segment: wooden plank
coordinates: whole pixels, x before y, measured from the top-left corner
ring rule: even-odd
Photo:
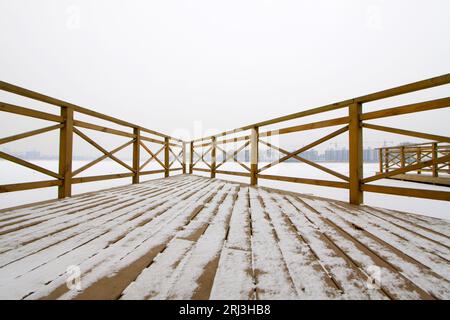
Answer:
[[[119,130],[105,127],[85,122],[84,121],[74,120],[74,126],[88,129],[106,133],[122,136],[130,138],[135,138],[135,134],[134,134]]]
[[[54,172],[34,164],[21,159],[0,151],[0,158],[2,158],[28,168],[39,172],[50,176],[58,179],[62,178],[62,176]]]
[[[34,118],[51,121],[56,122],[60,122],[60,123],[64,121],[63,117],[56,115],[39,111],[27,108],[14,105],[2,102],[0,102],[0,111],[21,115]]]
[[[323,186],[330,187],[349,189],[349,183],[345,182],[335,181],[322,180],[316,179],[303,178],[295,177],[284,176],[272,175],[268,175],[258,174],[258,178],[263,179],[288,182],[308,184]]]
[[[361,115],[361,120],[369,120],[401,115],[431,110],[433,110],[450,106],[450,97],[428,101],[411,104],[396,107],[365,113]]]
[[[59,180],[48,180],[46,181],[30,182],[20,183],[10,184],[0,185],[0,193],[12,192],[19,191],[35,189],[42,188],[57,186],[60,186],[63,182]]]
[[[0,139],[0,145],[3,144],[22,139],[29,137],[47,132],[58,129],[63,127],[63,124],[57,124],[59,125],[55,125],[46,127],[40,129],[34,130],[19,134],[3,138]]]
[[[273,228],[269,215],[258,194],[258,188],[250,188],[249,202],[250,206],[252,238],[251,236],[252,260],[252,268],[255,279],[256,295],[256,299],[298,299],[299,297],[291,276],[287,267],[278,243],[278,238]]]
[[[413,131],[409,130],[405,130],[396,128],[389,127],[376,125],[365,123],[363,123],[362,126],[369,129],[387,132],[409,136],[441,142],[445,142],[450,143],[450,137],[443,136]],[[404,147],[409,148],[409,145]]]
[[[378,193],[390,194],[393,195],[406,196],[420,198],[439,200],[450,201],[450,192],[444,191],[439,191],[422,189],[418,189],[398,187],[385,186],[377,185],[363,184],[361,187],[363,191]]]

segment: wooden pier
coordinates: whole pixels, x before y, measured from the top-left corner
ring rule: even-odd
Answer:
[[[450,299],[450,221],[364,206],[351,205],[347,203],[191,175],[178,176],[107,190],[3,212],[0,219],[0,298],[7,299]],[[80,290],[69,290],[67,268],[80,267]]]
[[[435,143],[411,144],[398,146],[378,148],[379,156],[379,168],[380,173],[388,172],[399,169],[403,169],[403,173],[388,177],[392,179],[430,184],[446,186],[450,186],[450,160],[440,163],[433,160],[450,155],[450,144],[434,142]],[[416,170],[404,171],[404,167],[412,165],[418,165],[422,167]],[[422,166],[425,162],[428,166]]]
[[[56,112],[51,113],[0,101],[0,111],[48,121],[51,125],[35,130],[0,138],[1,145],[54,130],[59,130],[59,171],[55,172],[5,152],[0,152],[0,157],[48,176],[53,179],[0,185],[0,193],[54,187],[60,199],[0,210],[0,298],[9,299],[450,299],[450,221],[363,205],[363,193],[369,192],[445,201],[450,201],[450,192],[383,185],[385,179],[430,169],[433,177],[442,178],[450,160],[448,145],[450,137],[374,124],[372,120],[450,107],[450,96],[367,112],[363,109],[365,103],[450,84],[450,73],[440,76],[241,127],[212,136],[186,141],[107,115],[1,81],[1,90],[56,107]],[[419,159],[411,160],[409,146],[400,150],[398,162],[390,155],[380,165],[380,172],[367,178],[363,174],[363,130],[374,130],[424,139],[431,145],[431,153],[423,146]],[[349,138],[349,175],[339,172],[303,157],[302,153],[347,131]],[[348,203],[260,187],[257,182],[263,179],[344,189],[348,189]],[[333,176],[334,181],[268,174],[263,172],[289,159],[295,159]],[[288,151],[266,138],[329,127],[339,128],[304,146]],[[71,187],[75,184],[129,177],[132,185],[73,196]],[[104,154],[79,168],[73,168],[74,134]],[[121,165],[126,172],[116,174],[85,176],[85,170],[108,158]],[[109,151],[89,135],[95,131],[128,138],[127,142]],[[346,108],[347,116],[289,126],[282,123]],[[281,156],[278,160],[262,166],[259,157],[260,145],[277,151]],[[116,155],[130,145],[132,150],[132,165],[128,164]],[[248,184],[216,179],[219,174],[248,178]],[[235,161],[244,171],[232,171],[221,168],[228,161]],[[238,154],[246,149],[250,155],[250,164],[239,161]],[[161,174],[165,177],[141,183],[141,176]],[[161,168],[154,170],[144,169],[153,160]],[[224,149],[227,144],[242,144],[230,152]],[[217,162],[218,151],[226,156]],[[91,121],[82,120],[81,115],[88,116]],[[200,178],[195,172],[209,175]],[[392,154],[393,150],[380,153]]]

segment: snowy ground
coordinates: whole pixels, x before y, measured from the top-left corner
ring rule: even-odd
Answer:
[[[450,203],[448,202],[371,193],[365,192],[365,204],[385,208],[415,213],[450,220]],[[260,180],[259,185],[320,196],[344,201],[348,200],[348,191],[341,189],[266,180]],[[46,188],[42,189],[0,194],[0,209],[55,198],[57,194],[56,188]],[[263,173],[270,174],[330,180],[337,180],[337,179],[306,164],[300,163],[281,163]],[[0,161],[0,184],[35,181],[49,179],[46,176],[19,166],[7,161]],[[73,185],[73,193],[77,194],[117,186],[129,184],[132,178],[111,180]],[[448,191],[448,188],[417,183],[383,179],[375,183],[382,185],[423,189]],[[125,172],[113,161],[104,161],[87,170],[85,175],[95,175]],[[348,175],[348,163],[320,163],[322,165],[339,172]],[[365,163],[364,168],[364,176],[374,175],[378,168],[378,163]],[[57,172],[57,161],[32,161],[36,164]],[[238,164],[228,163],[220,167],[221,170],[243,171]],[[226,175],[216,175],[219,178],[243,182],[248,182],[248,178]],[[162,169],[157,163],[150,163],[145,170]],[[161,177],[161,174],[143,176],[142,181]],[[89,161],[74,161],[74,168],[78,168]],[[208,174],[201,172],[194,173],[205,176]],[[260,164],[261,168],[266,164]]]

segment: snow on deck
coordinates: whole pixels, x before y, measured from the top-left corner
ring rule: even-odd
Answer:
[[[0,213],[0,299],[450,299],[450,222],[438,219],[365,206],[353,206],[342,202],[291,193],[251,187],[242,184],[192,175],[182,175],[98,192]]]

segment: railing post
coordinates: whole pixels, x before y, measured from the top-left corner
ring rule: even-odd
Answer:
[[[182,147],[182,152],[183,156],[182,157],[182,173],[185,174],[186,174],[186,142],[183,142]]]
[[[216,137],[212,137],[211,142],[212,146],[211,153],[211,178],[215,178],[216,174]]]
[[[363,193],[361,189],[361,180],[363,177],[363,141],[361,121],[360,116],[362,111],[362,107],[361,103],[354,103],[349,106],[349,119],[350,117],[349,126],[349,171],[350,175],[349,184],[350,189],[349,196],[350,203],[359,205],[359,204],[363,203]]]
[[[257,185],[258,177],[258,127],[254,127],[251,129],[250,146],[250,160],[251,168],[250,166],[251,172],[250,181],[250,185]]]
[[[133,166],[134,174],[132,178],[132,183],[134,184],[138,184],[140,180],[140,174],[139,170],[140,164],[140,130],[139,128],[135,128],[134,127],[133,132],[135,136],[133,144]]]
[[[379,165],[379,173],[383,173],[383,149],[381,148],[379,149],[378,149]]]
[[[432,146],[432,158],[433,162],[437,160],[438,156],[438,152],[437,143],[433,143]],[[432,166],[432,173],[433,177],[438,177],[438,164],[434,163]]]
[[[400,160],[401,168],[404,168],[405,166],[405,148],[403,145],[400,149]]]
[[[422,157],[421,147],[419,145],[417,148],[416,156],[417,160],[416,158],[418,165],[421,161]],[[421,174],[421,170],[419,169],[417,172],[417,174]]]
[[[60,129],[59,158],[59,174],[62,178],[62,184],[58,188],[58,198],[70,197],[72,194],[71,190],[72,168],[73,139],[73,108],[61,107],[61,115],[64,120],[64,126]]]
[[[383,149],[385,150],[385,172],[389,172],[389,149],[385,148],[387,149]]]
[[[164,177],[169,177],[170,170],[169,165],[169,138],[167,137],[165,137],[164,142],[164,167],[165,165]]]
[[[190,153],[189,170],[189,174],[193,174],[193,167],[194,151],[194,143],[192,140],[190,143]]]

